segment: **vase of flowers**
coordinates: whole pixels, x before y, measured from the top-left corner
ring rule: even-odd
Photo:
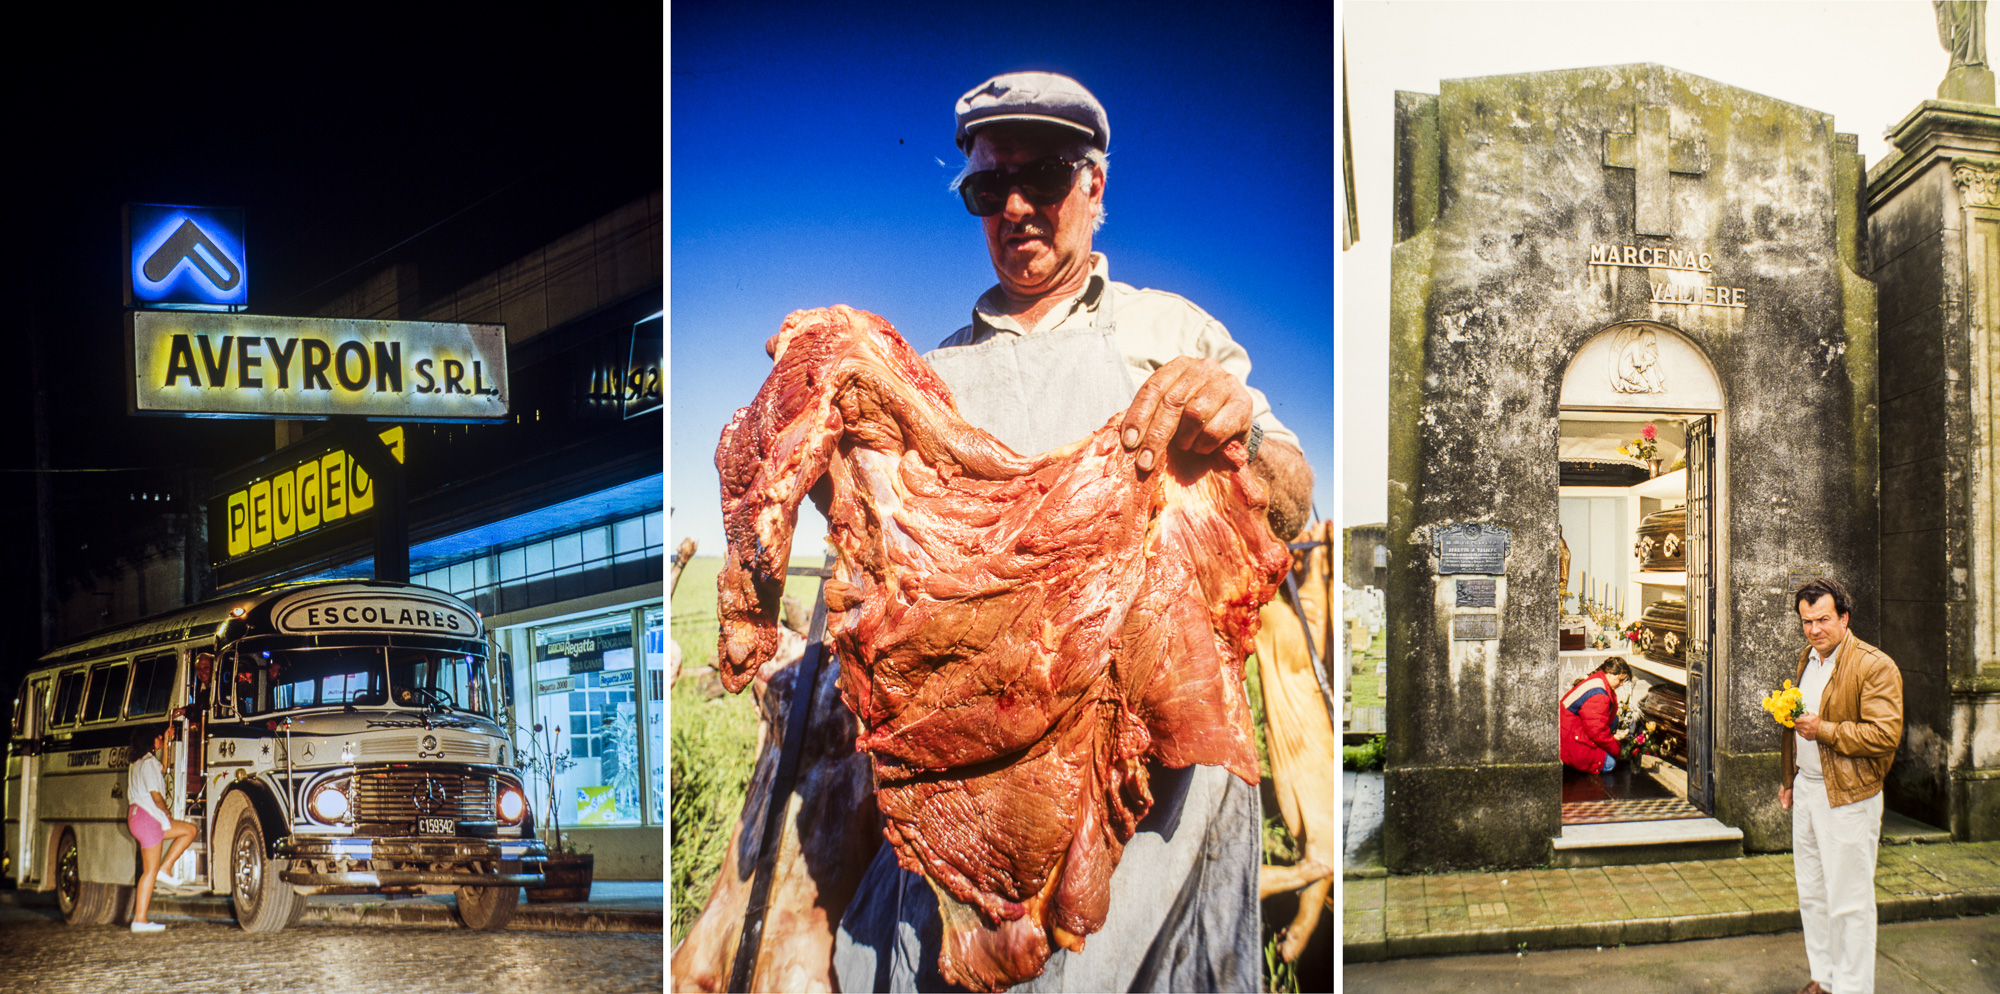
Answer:
[[[1620,635],[1626,642],[1635,647],[1639,645],[1642,626],[1637,619],[1628,624],[1620,631]]]
[[[1621,453],[1646,462],[1651,476],[1659,476],[1660,461],[1657,457],[1658,451],[1657,443],[1658,433],[1656,425],[1649,422],[1641,429],[1639,437],[1620,445],[1617,450]]]

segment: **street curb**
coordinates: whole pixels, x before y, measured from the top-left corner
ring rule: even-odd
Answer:
[[[1788,931],[1801,928],[1798,908],[1739,911],[1713,914],[1441,932],[1353,941],[1343,945],[1343,962],[1376,962],[1399,958],[1680,941]],[[1877,902],[1878,920],[1884,923],[2000,914],[2000,891],[1899,897]]]
[[[505,929],[611,933],[663,933],[664,912],[659,910],[564,907],[522,904]],[[451,906],[431,901],[411,900],[376,903],[309,903],[298,922],[302,924],[377,925],[462,928]],[[235,918],[228,899],[159,895],[153,899],[154,915],[233,923]]]

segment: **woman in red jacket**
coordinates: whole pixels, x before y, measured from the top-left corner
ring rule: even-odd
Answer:
[[[1609,657],[1594,671],[1578,681],[1563,697],[1559,718],[1560,756],[1565,765],[1586,773],[1608,773],[1614,769],[1619,745],[1612,733],[1617,709],[1617,689],[1630,679],[1631,667],[1620,657]]]

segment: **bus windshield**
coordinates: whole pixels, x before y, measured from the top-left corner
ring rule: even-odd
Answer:
[[[403,647],[342,647],[282,650],[250,656],[239,662],[232,687],[241,713],[245,716],[283,710],[331,706],[441,708],[492,716],[492,700],[483,658],[474,655]]]

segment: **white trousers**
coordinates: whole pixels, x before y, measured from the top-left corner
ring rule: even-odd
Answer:
[[[1811,977],[1832,994],[1873,994],[1877,921],[1874,880],[1884,805],[1883,794],[1837,808],[1830,805],[1822,780],[1810,780],[1801,772],[1793,784],[1793,840],[1795,877]]]

